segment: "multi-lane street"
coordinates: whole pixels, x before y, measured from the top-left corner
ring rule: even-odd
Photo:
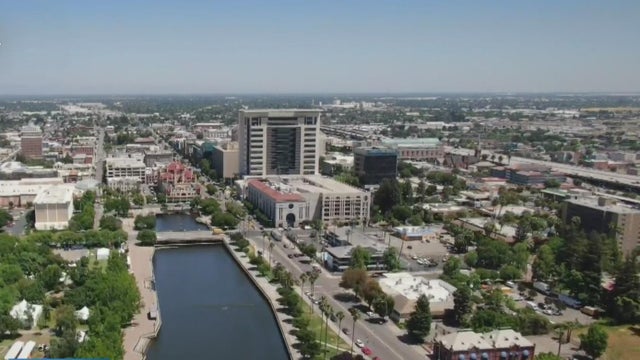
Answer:
[[[406,344],[400,340],[405,332],[389,321],[383,325],[366,321],[367,317],[364,313],[360,320],[356,323],[355,338],[362,340],[369,349],[373,350],[373,355],[383,359],[396,359],[400,360],[425,359],[426,352],[418,346]],[[324,269],[315,284],[315,297],[325,296],[334,309],[342,311],[346,316],[341,327],[351,329],[351,318],[349,314],[349,308],[357,304],[354,303],[338,301],[334,296],[345,292],[345,290],[339,287],[340,277],[329,273]],[[311,265],[302,263],[295,257],[290,259],[287,255],[298,251],[290,246],[285,250],[284,245],[288,243],[285,237],[282,242],[276,242],[271,258],[273,263],[278,262],[284,265],[297,279],[304,272],[311,270]],[[253,239],[260,251],[263,240],[260,230],[247,231],[247,236]],[[247,228],[257,229],[257,223],[248,224]]]

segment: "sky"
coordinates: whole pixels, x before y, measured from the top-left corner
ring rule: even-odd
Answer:
[[[525,1],[501,0],[322,0],[147,1],[131,0],[90,1],[82,0],[0,1],[0,94],[22,95],[57,94],[228,94],[255,93],[429,93],[452,92],[640,92],[640,0],[529,0]]]

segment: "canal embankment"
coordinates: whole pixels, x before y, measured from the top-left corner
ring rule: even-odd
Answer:
[[[283,339],[286,345],[290,360],[303,358],[301,353],[292,346],[298,341],[292,333],[295,329],[292,324],[293,317],[277,310],[278,300],[280,296],[277,290],[277,286],[269,282],[267,278],[261,276],[251,263],[249,257],[243,252],[236,251],[231,244],[230,238],[226,237],[224,243],[228,251],[243,270],[249,279],[253,282],[256,287],[262,294],[269,304]]]
[[[210,246],[218,241],[205,240],[206,246],[186,241],[169,242],[156,247],[151,269],[162,313],[162,330],[149,344],[146,355],[148,360],[162,360],[180,358],[258,358],[268,360],[293,359],[290,349],[290,342],[280,325],[276,310],[277,293],[269,295],[267,285],[253,279],[248,268],[244,267],[241,259],[236,259],[232,250],[225,246]],[[159,216],[155,227],[159,235],[168,236],[167,232],[187,234],[192,231],[205,231],[203,227],[188,216]],[[221,239],[221,245],[226,243]]]

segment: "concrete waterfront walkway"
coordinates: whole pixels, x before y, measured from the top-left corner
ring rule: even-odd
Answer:
[[[153,263],[154,247],[142,247],[135,245],[137,232],[133,230],[133,219],[123,219],[123,229],[129,234],[127,243],[129,250],[128,256],[131,258],[131,270],[134,276],[141,295],[142,304],[138,313],[134,315],[131,326],[125,328],[123,341],[125,353],[124,360],[137,360],[144,359],[146,350],[150,340],[154,337],[161,321],[157,320],[149,320],[147,316],[148,311],[157,309],[157,296],[153,284]]]

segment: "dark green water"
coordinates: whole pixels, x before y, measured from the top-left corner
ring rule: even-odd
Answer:
[[[149,360],[200,359],[288,359],[284,343],[269,305],[224,247],[216,245],[157,250],[154,261],[156,285],[162,317],[162,327],[158,337],[150,347],[147,356]],[[181,224],[189,223],[183,218],[165,217],[158,220],[158,229],[171,230],[164,221]],[[200,225],[190,219],[189,227]]]

